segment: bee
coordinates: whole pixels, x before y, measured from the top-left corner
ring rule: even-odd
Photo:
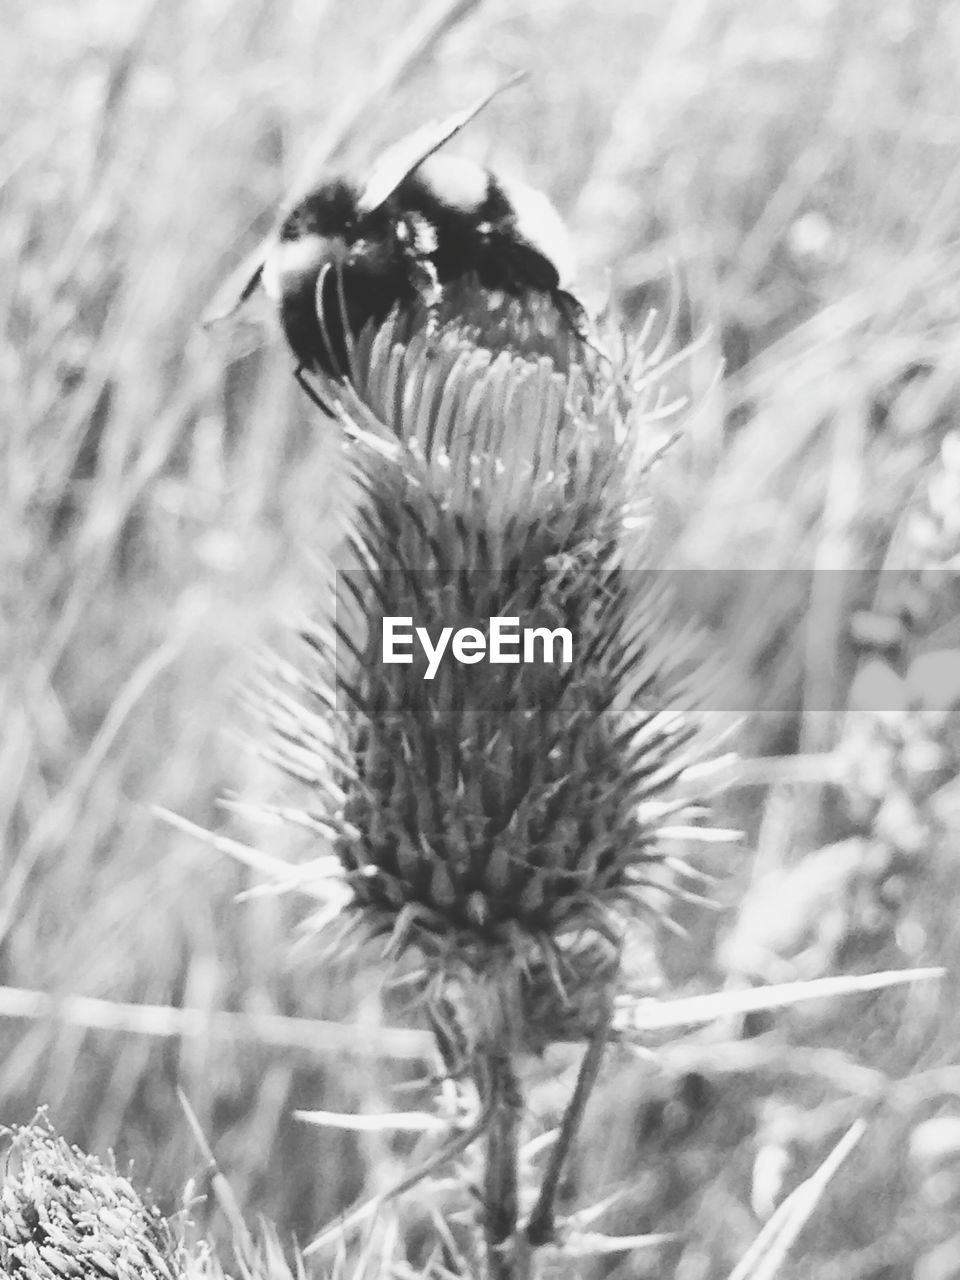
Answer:
[[[296,360],[298,378],[306,371],[341,379],[350,376],[352,343],[368,322],[382,322],[394,306],[424,305],[433,324],[446,286],[472,276],[481,289],[521,298],[531,293],[549,296],[565,326],[582,338],[585,314],[579,301],[565,288],[571,269],[567,232],[547,196],[521,182],[507,181],[477,163],[439,153],[511,80],[465,109],[441,121],[426,124],[385,150],[362,182],[345,175],[330,175],[291,205],[275,231],[228,285],[203,319],[209,324],[232,314],[260,286],[277,307],[285,336]]]

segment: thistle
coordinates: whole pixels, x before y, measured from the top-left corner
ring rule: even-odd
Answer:
[[[15,1131],[0,1197],[0,1268],[5,1276],[34,1280],[61,1280],[65,1277],[111,1276],[119,1280],[172,1280],[181,1275],[170,1233],[158,1210],[144,1202],[127,1179],[59,1138],[46,1122],[37,1122]]]
[[[357,490],[333,609],[304,628],[310,662],[276,669],[268,698],[278,759],[313,788],[307,821],[325,838],[350,898],[335,902],[341,922],[383,939],[388,960],[418,963],[418,983],[448,1074],[476,1085],[479,1120],[456,1149],[484,1130],[489,1134],[483,1200],[488,1266],[494,1276],[526,1275],[531,1248],[555,1241],[554,1200],[563,1161],[597,1070],[619,990],[625,939],[640,917],[659,917],[686,870],[667,857],[660,828],[684,812],[695,836],[683,777],[704,751],[692,709],[704,655],[674,619],[668,593],[644,561],[649,471],[675,410],[658,391],[658,359],[624,358],[615,366],[571,335],[549,302],[495,301],[464,285],[439,319],[408,311],[364,332],[352,353],[351,387],[319,379],[317,391],[343,427]],[[523,1107],[518,1055],[561,1039],[588,1040],[581,1076],[537,1196],[520,1231],[516,1136]],[[435,646],[443,635],[471,626],[489,643],[494,618],[516,618],[540,636],[566,628],[573,641],[564,661],[429,665],[422,654],[401,665],[382,660],[384,619],[412,618]]]
[[[228,1280],[211,1242],[191,1239],[192,1183],[185,1190],[183,1211],[169,1221],[113,1167],[67,1143],[42,1114],[29,1125],[12,1130],[0,1195],[0,1274],[24,1280],[65,1280],[109,1277],[113,1280]],[[305,1272],[298,1258],[292,1270],[284,1258],[276,1233],[264,1222],[255,1239],[240,1220],[233,1194],[211,1158],[213,1186],[217,1201],[233,1229],[233,1247],[241,1280],[305,1280]],[[374,1273],[374,1266],[350,1272],[352,1280]],[[338,1267],[332,1280],[344,1280],[343,1268]]]

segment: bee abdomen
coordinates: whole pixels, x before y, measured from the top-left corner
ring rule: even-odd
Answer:
[[[563,227],[547,198],[518,183],[515,190],[522,203],[519,208],[507,186],[485,168],[459,158],[436,155],[430,157],[402,183],[397,192],[397,205],[428,220],[436,229],[437,248],[432,257],[441,285],[473,273],[483,288],[503,291],[516,296],[532,288],[549,294],[561,286],[561,271],[553,259],[526,232],[535,225],[532,206],[539,203],[551,213],[543,221]]]

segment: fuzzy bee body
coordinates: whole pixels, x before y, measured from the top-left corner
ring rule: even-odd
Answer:
[[[416,296],[412,266],[405,251],[404,236],[391,209],[385,205],[365,215],[359,212],[357,188],[344,179],[333,179],[305,198],[286,218],[263,266],[263,286],[278,307],[285,336],[300,366],[308,370],[320,370],[335,376],[348,368],[347,331],[353,338],[368,320],[381,321],[395,303],[412,302]]]
[[[559,240],[559,218],[543,195],[519,183],[508,184],[481,166],[453,157],[434,156],[425,161],[397,190],[398,206],[425,220],[435,231],[437,246],[431,257],[441,283],[446,283],[472,271],[484,288],[518,294],[530,288],[549,293],[561,289],[568,263],[553,259],[560,247],[540,244],[541,230],[549,230],[554,241]],[[522,210],[538,201],[542,202],[541,217],[551,213],[558,227],[534,229],[523,224]]]
[[[548,295],[572,332],[583,333],[583,310],[564,286],[569,274],[569,255],[563,223],[545,196],[524,184],[506,182],[481,165],[437,152],[489,101],[489,97],[439,124],[425,125],[382,154],[363,185],[343,176],[330,177],[300,199],[282,221],[231,308],[210,317],[227,314],[260,282],[278,308],[285,335],[301,368],[339,378],[349,375],[349,345],[368,322],[381,323],[393,307],[422,303],[434,314],[448,284],[472,276],[481,289],[520,298],[531,292]]]

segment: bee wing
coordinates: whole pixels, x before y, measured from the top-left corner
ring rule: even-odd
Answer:
[[[257,249],[240,263],[216,292],[213,299],[202,315],[201,322],[204,327],[208,327],[233,315],[251,295],[259,283],[269,251],[274,241],[274,235],[263,240]]]
[[[361,214],[367,214],[378,208],[393,192],[406,176],[462,129],[496,96],[526,77],[527,72],[521,71],[500,84],[472,105],[440,121],[435,121],[422,126],[383,152],[374,165],[359,199],[358,208]],[[264,267],[276,239],[276,233],[272,232],[230,275],[219,289],[200,319],[205,328],[230,317],[246,302],[260,282]]]
[[[441,121],[428,122],[385,150],[374,164],[359,198],[358,207],[361,214],[369,214],[381,206],[405,178],[477,116],[493,98],[525,77],[526,72],[520,72],[496,87],[489,93],[471,105]]]

